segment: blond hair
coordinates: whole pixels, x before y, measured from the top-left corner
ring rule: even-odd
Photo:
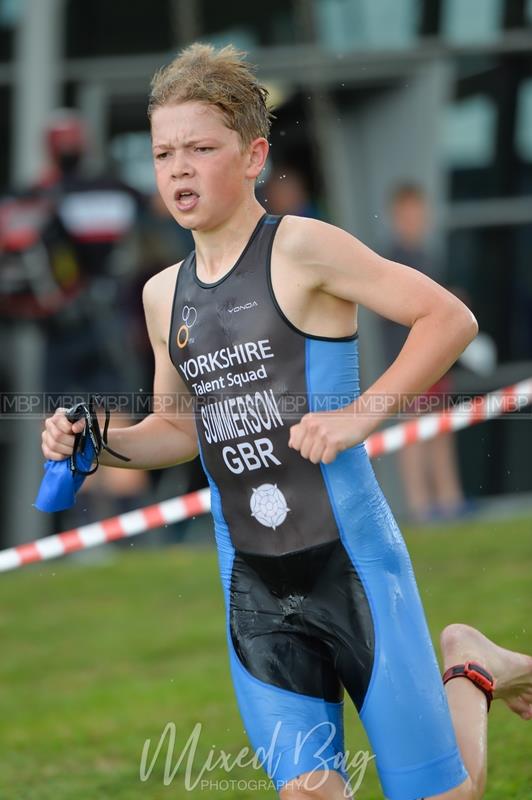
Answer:
[[[147,114],[150,119],[155,109],[162,106],[190,101],[198,101],[216,106],[224,115],[227,126],[238,133],[244,147],[258,137],[268,137],[273,116],[267,105],[268,90],[258,82],[250,64],[244,62],[246,53],[235,49],[231,44],[217,51],[213,46],[199,43],[194,43],[182,51],[173,61],[156,72],[152,80]]]

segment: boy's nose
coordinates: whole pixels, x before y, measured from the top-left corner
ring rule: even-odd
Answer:
[[[172,165],[172,178],[180,178],[184,176],[189,176],[192,174],[193,170],[187,158],[182,155],[176,154],[174,157]]]

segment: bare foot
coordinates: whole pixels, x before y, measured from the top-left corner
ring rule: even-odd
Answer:
[[[441,634],[441,646],[444,659],[445,669],[468,660],[476,661],[492,673],[495,681],[494,699],[502,699],[511,710],[526,720],[532,719],[532,657],[503,648],[493,642],[476,629],[467,625],[458,623],[447,626]]]

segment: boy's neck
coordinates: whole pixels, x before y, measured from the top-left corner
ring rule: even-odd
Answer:
[[[251,202],[241,205],[231,217],[216,228],[206,231],[193,231],[196,254],[196,268],[200,270],[203,276],[208,282],[216,280],[219,276],[232,267],[241,254],[258,222],[266,211],[254,197]]]

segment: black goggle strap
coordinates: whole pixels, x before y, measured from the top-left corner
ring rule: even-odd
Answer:
[[[107,441],[108,430],[110,421],[110,412],[103,397],[97,396],[91,396],[88,405],[80,403],[68,410],[66,414],[68,421],[73,422],[83,418],[85,422],[85,427],[83,431],[75,435],[73,451],[70,457],[70,466],[71,472],[86,476],[94,473],[99,467],[99,455],[102,448],[118,459],[129,462],[130,458],[120,454],[108,446]],[[87,436],[89,436],[95,452],[95,466],[89,471],[83,470],[78,466],[76,457],[78,452],[83,449]],[[95,410],[95,403],[101,404],[105,412],[105,419],[103,437],[101,433],[98,419]]]
[[[69,460],[70,464],[70,469],[73,474],[86,475],[93,474],[97,469],[99,465],[98,456],[101,448],[100,447],[94,429],[94,422],[91,418],[91,414],[87,405],[81,403],[69,409],[66,415],[68,420],[72,423],[84,418],[85,426],[83,430],[75,435],[73,450]],[[80,468],[77,463],[77,455],[84,447],[87,436],[89,435],[94,448],[96,458],[96,462],[94,468],[88,471]],[[98,424],[96,419],[96,425]]]
[[[127,462],[131,461],[131,459],[119,453],[111,448],[107,443],[107,437],[110,420],[110,413],[108,407],[103,403],[105,412],[105,418],[103,434],[100,439],[101,443],[101,447],[115,457],[123,461]],[[100,434],[99,425],[98,426],[98,434]]]

